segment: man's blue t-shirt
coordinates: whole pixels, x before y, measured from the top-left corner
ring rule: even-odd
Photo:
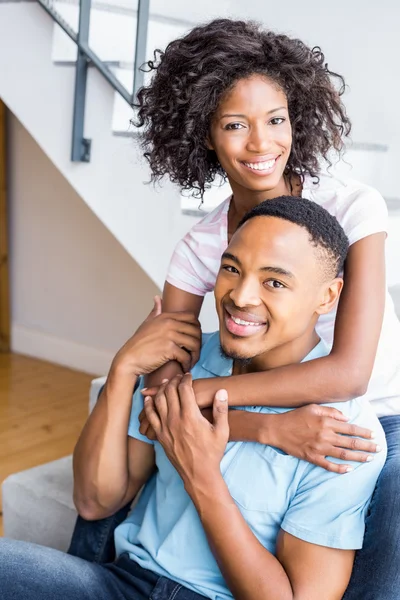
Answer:
[[[349,417],[349,422],[375,431],[375,441],[384,449],[369,463],[353,463],[354,470],[341,476],[291,456],[273,447],[254,442],[229,442],[221,463],[221,472],[233,498],[252,531],[266,549],[273,553],[280,528],[302,540],[323,546],[342,549],[357,549],[362,546],[365,514],[386,456],[386,444],[382,428],[374,412],[366,402],[356,399],[352,401],[326,405],[337,408]],[[128,435],[155,446],[157,472],[146,485],[135,507],[125,521],[115,531],[117,555],[127,552],[142,567],[169,578],[213,600],[229,600],[233,598],[211,552],[197,512],[178,474],[158,442],[151,442],[140,434],[138,416],[143,407],[143,398],[139,390],[134,394]],[[221,356],[218,332],[204,336],[201,357],[192,372],[193,379],[232,375],[232,361]],[[291,409],[274,407],[245,407],[250,411],[268,414],[281,413]],[[328,353],[321,341],[304,360],[312,360]]]

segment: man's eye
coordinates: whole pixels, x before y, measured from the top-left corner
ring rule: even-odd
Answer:
[[[237,123],[238,122],[234,123],[230,123],[225,126],[225,130],[238,130],[244,127],[241,123]]]
[[[238,272],[238,270],[234,267],[230,265],[222,265],[221,268],[223,270],[228,271],[226,272],[237,274]]]
[[[279,281],[275,280],[269,280],[265,282],[268,286],[273,288],[276,289],[281,289],[286,287]]]

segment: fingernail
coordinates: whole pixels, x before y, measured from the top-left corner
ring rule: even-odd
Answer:
[[[348,473],[354,470],[353,467],[350,466],[346,468],[345,472]]]
[[[374,461],[374,457],[370,455],[366,458],[366,462],[371,462],[373,459]]]
[[[375,434],[376,435],[374,431],[371,431],[371,435],[370,436],[371,438],[375,438]]]
[[[162,380],[162,384],[166,383],[170,380],[166,378]]]
[[[377,453],[382,451],[382,447],[378,445],[376,447],[376,451]]]
[[[145,397],[144,402],[146,403],[150,401],[152,399],[150,398],[152,397],[149,396]]]
[[[227,390],[223,389],[217,391],[216,396],[217,400],[221,401],[222,402],[226,402],[228,399],[228,395]]]
[[[148,388],[146,387],[144,387],[140,390],[143,392],[147,391]]]

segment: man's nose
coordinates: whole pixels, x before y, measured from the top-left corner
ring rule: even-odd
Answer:
[[[253,307],[260,305],[261,301],[259,294],[259,287],[258,283],[250,281],[252,280],[247,280],[241,282],[231,291],[230,296],[231,299],[238,308]]]

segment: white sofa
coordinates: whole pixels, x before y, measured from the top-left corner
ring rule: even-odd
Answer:
[[[4,536],[11,538],[35,542],[47,546],[63,550],[68,548],[77,514],[72,501],[72,457],[70,456],[9,476],[2,485]],[[105,377],[94,379],[91,385],[89,401],[89,411],[94,407],[100,389],[105,381]],[[400,284],[391,290],[399,318],[400,318]]]
[[[4,536],[10,538],[33,542],[65,551],[68,548],[77,514],[72,499],[73,484],[72,465],[72,456],[68,456],[12,475],[3,482],[2,491]],[[92,381],[89,396],[89,411],[93,408],[101,388],[105,381],[105,376]]]

